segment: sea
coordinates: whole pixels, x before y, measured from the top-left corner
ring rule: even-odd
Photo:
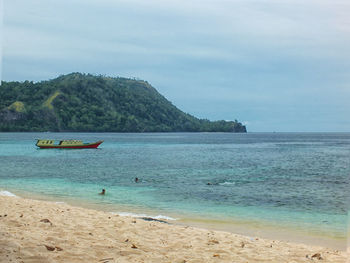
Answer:
[[[259,236],[345,248],[346,242],[349,205],[350,145],[350,133],[52,133],[0,133],[0,195],[17,196],[87,207],[127,216],[146,217],[166,221],[171,224],[183,224],[233,232],[253,237]],[[37,139],[77,139],[89,142],[104,140],[98,149],[38,149],[35,145]],[[98,194],[103,189],[107,189],[105,195]]]

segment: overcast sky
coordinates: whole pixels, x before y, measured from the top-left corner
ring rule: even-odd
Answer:
[[[236,119],[247,124],[248,131],[350,131],[350,0],[169,0],[3,0],[3,25],[1,33],[2,53],[2,81],[29,80],[37,81],[51,79],[66,73],[77,72],[139,78],[147,81],[176,106],[188,113],[200,118],[232,120]]]

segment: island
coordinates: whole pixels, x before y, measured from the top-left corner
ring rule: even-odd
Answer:
[[[40,82],[27,81],[21,82],[14,81],[1,83],[0,90],[0,131],[5,132],[40,132],[44,131],[61,132],[239,132],[243,133],[247,132],[246,127],[237,121],[210,121],[206,119],[200,119],[182,111],[175,106],[146,81],[127,78],[77,73],[65,74],[54,79]]]

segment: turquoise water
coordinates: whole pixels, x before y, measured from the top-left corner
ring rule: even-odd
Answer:
[[[19,194],[23,193],[44,196],[51,200],[86,203],[114,212],[145,213],[155,215],[162,215],[180,220],[184,218],[193,218],[211,220],[228,224],[240,222],[298,229],[308,233],[316,233],[345,240],[347,228],[347,198],[350,169],[350,133],[254,133],[240,134],[218,133],[162,133],[140,134],[90,133],[0,133],[0,190]],[[81,139],[88,142],[105,140],[99,149],[36,149],[35,138],[48,139]],[[103,197],[97,194],[103,187],[108,193]],[[139,183],[134,182],[135,177],[139,177]]]

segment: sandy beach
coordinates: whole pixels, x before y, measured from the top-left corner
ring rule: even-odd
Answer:
[[[16,197],[0,196],[0,262],[23,262],[27,263],[54,262],[193,262],[315,262],[319,261],[334,263],[346,262],[346,252],[314,246],[243,236],[227,232],[209,230],[144,219],[119,216],[111,213],[76,207],[67,204],[33,200]]]

